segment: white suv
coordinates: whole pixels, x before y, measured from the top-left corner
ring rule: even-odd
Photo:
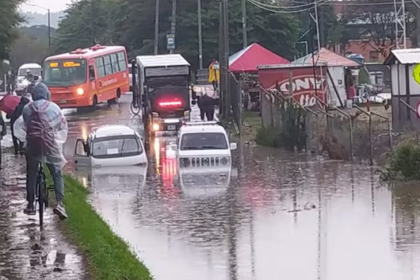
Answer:
[[[223,166],[231,165],[231,150],[236,150],[238,144],[234,143],[229,143],[228,135],[225,129],[216,122],[209,121],[207,122],[187,122],[182,125],[178,132],[176,153],[179,167],[200,166]]]

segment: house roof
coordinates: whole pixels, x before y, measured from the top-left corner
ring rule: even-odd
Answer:
[[[254,43],[246,48],[234,54],[229,57],[229,67],[230,71],[235,72],[254,72],[258,71],[258,65],[277,64],[286,64],[290,63],[288,60],[274,53],[263,47],[257,43]]]
[[[395,64],[396,60],[397,61],[401,64],[416,64],[420,63],[420,48],[414,48],[410,49],[404,49],[392,50],[390,54],[386,59],[384,62],[385,65]]]
[[[340,55],[328,50],[324,48],[320,48],[322,49],[318,52],[314,53],[314,59],[312,59],[313,54],[309,54],[292,62],[291,64],[294,65],[312,65],[314,60],[316,65],[323,64],[323,65],[334,66],[356,67],[360,66],[360,64],[352,60]]]

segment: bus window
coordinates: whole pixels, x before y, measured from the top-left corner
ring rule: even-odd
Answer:
[[[90,81],[94,81],[95,79],[95,73],[93,65],[90,65],[89,68],[89,75]]]
[[[118,62],[118,56],[116,53],[114,54],[109,55],[111,56],[111,61],[114,72],[115,73],[120,71],[120,68]]]
[[[62,86],[64,87],[78,85],[85,83],[87,79],[87,69],[86,65],[87,63],[85,59],[75,59],[69,60],[61,59],[59,60],[49,60],[44,63],[44,75],[43,82],[48,86]]]
[[[127,70],[127,63],[126,58],[124,52],[119,52],[118,55],[119,67],[120,71],[124,71]]]
[[[106,55],[102,58],[104,58],[104,62],[105,74],[107,76],[112,74],[113,72],[111,64],[110,57],[109,55]]]
[[[101,57],[99,57],[95,59],[95,62],[97,70],[98,78],[101,78],[105,76],[105,72],[103,58]]]

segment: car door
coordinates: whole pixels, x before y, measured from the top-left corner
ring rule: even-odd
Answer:
[[[76,142],[74,156],[74,162],[77,168],[78,167],[91,167],[91,159],[88,152],[87,153],[87,149],[91,149],[85,145],[85,141],[82,139],[77,139]]]

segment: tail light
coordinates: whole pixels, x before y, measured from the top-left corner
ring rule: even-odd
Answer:
[[[164,108],[173,108],[182,107],[183,105],[182,101],[176,99],[174,100],[163,100],[158,102],[159,107]]]

